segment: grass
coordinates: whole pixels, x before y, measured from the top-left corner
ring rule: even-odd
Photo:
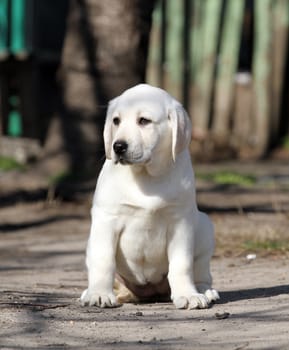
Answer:
[[[62,183],[77,183],[85,181],[88,179],[91,179],[95,177],[95,172],[87,171],[88,170],[78,171],[74,171],[66,170],[49,177],[49,184],[52,185],[58,185]]]
[[[72,180],[73,176],[71,172],[67,171],[63,171],[63,172],[58,173],[54,175],[49,178],[49,184],[51,185],[55,185],[60,183],[63,182],[67,181]]]
[[[4,171],[19,170],[24,170],[25,168],[26,167],[15,160],[15,159],[7,157],[0,157],[0,171]]]
[[[210,174],[197,174],[197,177],[220,185],[232,185],[247,186],[251,186],[255,184],[256,183],[256,179],[253,175],[243,174],[231,171],[219,171],[221,172],[217,172]]]
[[[288,150],[289,150],[289,136],[286,136],[282,141],[282,147]]]
[[[287,240],[281,240],[275,239],[277,240],[248,240],[243,243],[243,248],[248,251],[253,251],[257,253],[260,252],[277,253],[281,253],[289,252],[289,241]]]
[[[288,256],[289,252],[289,241],[281,238],[271,239],[255,239],[245,238],[241,236],[235,236],[228,239],[228,237],[225,241],[219,237],[216,237],[216,245],[215,256],[221,257],[226,256],[241,256],[245,257],[248,253],[255,253],[259,257],[271,255],[284,255]]]

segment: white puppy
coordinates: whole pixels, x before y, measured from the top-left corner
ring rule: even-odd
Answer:
[[[88,288],[82,293],[81,300],[83,305],[96,305],[102,307],[112,307],[118,304],[113,288],[115,276],[140,299],[169,296],[177,308],[207,308],[211,302],[219,298],[217,291],[211,288],[210,261],[214,246],[213,227],[211,222],[205,214],[198,211],[196,202],[194,176],[188,148],[191,136],[191,123],[183,107],[165,91],[142,83],[130,89],[110,102],[104,130],[105,149],[107,158],[99,177],[93,201],[91,230],[87,250]]]

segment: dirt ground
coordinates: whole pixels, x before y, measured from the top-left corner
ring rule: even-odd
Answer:
[[[289,167],[285,162],[256,164],[237,163],[218,165],[199,165],[197,172],[212,172],[223,168],[257,175],[258,181],[254,186],[248,187],[216,185],[198,178],[198,204],[209,213],[215,223],[217,244],[215,256],[212,261],[212,272],[215,286],[220,292],[221,300],[208,310],[176,310],[171,303],[127,304],[115,309],[99,309],[95,307],[81,307],[78,299],[86,284],[85,249],[90,223],[90,194],[77,201],[64,202],[53,198],[50,191],[46,191],[47,179],[38,171],[20,174],[16,172],[0,174],[0,349],[174,349],[228,349],[232,350],[251,349],[289,349],[289,277],[288,272],[289,256],[283,247],[262,244],[268,242],[288,242],[289,220]],[[256,258],[250,260],[246,257],[249,253],[256,254]]]

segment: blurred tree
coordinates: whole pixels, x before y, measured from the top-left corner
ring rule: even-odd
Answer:
[[[60,77],[62,89],[62,128],[67,149],[71,157],[71,169],[73,173],[89,176],[96,174],[104,159],[102,132],[107,104],[110,99],[118,95],[124,90],[144,80],[147,55],[149,34],[151,26],[151,17],[155,0],[105,0],[71,0],[67,23],[67,30],[65,38],[62,60],[62,67]]]

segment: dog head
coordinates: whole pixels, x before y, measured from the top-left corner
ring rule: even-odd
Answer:
[[[188,116],[181,104],[163,90],[146,84],[141,84],[127,90],[120,96],[112,100],[109,104],[104,130],[104,136],[105,150],[107,159],[111,159],[116,163],[120,163],[124,165],[133,165],[135,164],[149,166],[153,168],[163,167],[164,165],[176,160],[178,154],[188,147],[191,137],[191,124]]]

